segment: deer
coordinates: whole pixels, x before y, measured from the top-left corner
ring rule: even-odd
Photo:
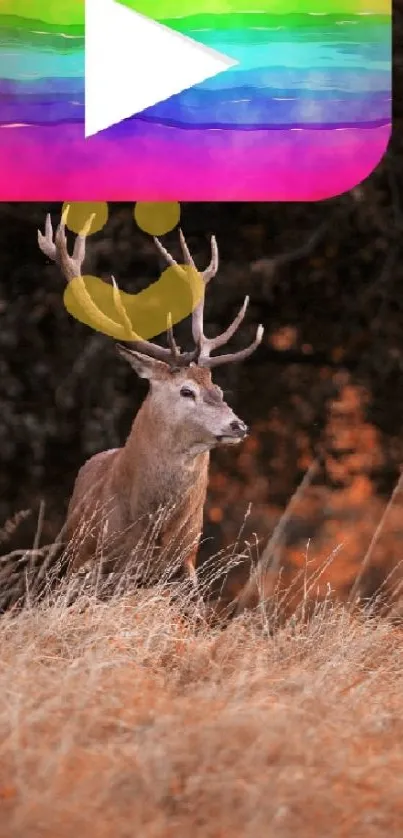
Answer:
[[[213,355],[216,350],[226,345],[243,321],[249,302],[248,295],[233,321],[223,333],[215,337],[206,337],[204,329],[205,290],[218,271],[220,254],[214,234],[211,238],[211,261],[207,268],[198,274],[202,279],[202,293],[191,314],[193,349],[183,352],[175,341],[170,314],[167,318],[167,347],[145,339],[131,329],[130,341],[116,343],[117,352],[148,385],[148,392],[134,419],[128,436],[122,447],[99,452],[89,458],[79,470],[68,506],[63,532],[66,543],[75,545],[68,574],[102,561],[121,571],[127,566],[143,543],[145,530],[165,510],[154,539],[152,562],[179,560],[180,572],[197,591],[198,583],[196,563],[202,531],[211,450],[241,443],[248,436],[248,428],[225,401],[223,391],[212,379],[212,370],[220,365],[242,361],[251,355],[263,340],[263,326],[259,325],[253,342],[245,348],[232,353]],[[56,264],[67,283],[82,275],[89,224],[76,238],[71,256],[67,245],[65,212],[54,234],[50,214],[46,219],[44,235],[38,230],[38,245],[43,254]],[[179,275],[184,269],[165,248],[158,238],[153,239],[162,259]],[[197,270],[181,228],[179,238],[184,265]],[[92,326],[102,332],[102,313],[90,299]],[[116,316],[127,324],[126,311],[115,295]],[[87,292],[81,282],[74,292],[82,297],[82,306],[88,308]],[[111,277],[115,293],[119,287]]]

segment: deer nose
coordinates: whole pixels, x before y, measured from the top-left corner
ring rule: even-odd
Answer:
[[[248,431],[248,428],[246,424],[240,420],[233,420],[230,424],[230,428],[236,433],[243,436],[247,435]]]

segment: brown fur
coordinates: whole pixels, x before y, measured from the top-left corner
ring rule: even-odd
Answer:
[[[69,506],[64,531],[69,542],[74,542],[72,571],[100,557],[109,564],[121,566],[132,564],[136,548],[144,554],[149,546],[143,543],[147,530],[160,515],[161,507],[165,510],[163,525],[159,529],[151,564],[155,565],[154,556],[172,558],[180,549],[183,566],[194,581],[197,548],[200,537],[207,485],[210,450],[218,445],[240,442],[246,434],[246,428],[224,401],[222,391],[212,383],[210,369],[217,365],[242,360],[253,353],[262,340],[263,326],[259,326],[252,344],[236,352],[213,357],[211,353],[228,342],[244,318],[249,297],[226,331],[214,338],[207,338],[204,333],[204,293],[192,313],[192,333],[195,346],[190,352],[181,353],[175,342],[169,317],[167,323],[168,348],[141,339],[133,329],[121,298],[116,305],[117,324],[122,328],[122,339],[128,339],[135,350],[120,346],[119,350],[140,376],[150,380],[150,391],[134,421],[128,439],[123,447],[95,455],[80,469]],[[72,256],[68,253],[65,229],[67,206],[54,236],[50,215],[46,216],[45,235],[38,231],[38,244],[44,254],[59,265],[67,282],[80,277],[85,256],[85,241],[92,222],[91,217],[76,240]],[[85,296],[81,283],[76,283],[76,290],[87,322],[104,332],[105,315]],[[205,288],[217,272],[219,262],[217,241],[211,236],[211,264],[200,275]],[[184,264],[193,272],[197,272],[183,233],[178,231]],[[154,239],[159,251],[172,268],[183,276],[184,266],[178,265],[159,240]]]
[[[224,400],[220,389],[212,383],[210,370],[194,366],[180,370],[173,370],[163,363],[125,349],[123,353],[140,376],[150,378],[150,390],[135,419],[124,447],[97,454],[87,461],[78,474],[69,506],[66,524],[67,539],[74,540],[72,571],[101,554],[104,562],[111,560],[121,568],[127,564],[134,549],[139,545],[150,520],[155,520],[161,507],[167,510],[155,546],[155,559],[164,550],[166,562],[180,551],[182,566],[194,580],[196,557],[202,528],[203,512],[207,488],[210,449],[221,443],[211,435],[229,428],[231,422],[239,421]],[[179,389],[184,385],[196,385],[197,404],[182,396]]]

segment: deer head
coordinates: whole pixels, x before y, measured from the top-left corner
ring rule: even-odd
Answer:
[[[204,292],[192,315],[192,330],[194,349],[183,353],[176,343],[169,316],[167,326],[168,348],[143,339],[135,333],[123,305],[116,282],[112,276],[115,306],[118,319],[130,332],[132,339],[124,345],[117,344],[118,353],[126,359],[140,377],[148,379],[150,386],[148,398],[155,419],[161,427],[170,427],[171,436],[181,440],[183,447],[195,454],[220,445],[238,443],[247,436],[248,428],[234,413],[224,400],[222,390],[212,382],[211,369],[219,365],[241,361],[251,355],[261,342],[264,329],[259,325],[254,342],[244,349],[230,354],[211,356],[212,352],[226,344],[234,334],[244,318],[249,301],[248,296],[234,320],[224,332],[214,338],[208,338],[204,333]],[[90,220],[85,231],[76,237],[72,257],[68,253],[65,229],[66,214],[62,219],[54,236],[49,214],[46,219],[45,236],[38,231],[38,245],[46,256],[58,264],[67,282],[80,277],[85,255],[86,234],[91,224]],[[75,288],[75,294],[80,295],[80,305],[89,313],[94,327],[101,329],[105,315],[98,309],[81,281]],[[211,262],[201,275],[205,289],[217,272],[219,260],[217,244],[214,235],[211,239]],[[173,258],[158,239],[154,238],[156,246],[168,264],[180,275],[184,270]],[[184,263],[197,271],[181,230],[179,234]]]

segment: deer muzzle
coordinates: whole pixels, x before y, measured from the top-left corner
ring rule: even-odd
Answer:
[[[218,442],[228,444],[233,444],[241,442],[248,434],[249,430],[246,424],[242,421],[238,419],[233,419],[223,431],[222,433],[217,435],[216,438]]]

